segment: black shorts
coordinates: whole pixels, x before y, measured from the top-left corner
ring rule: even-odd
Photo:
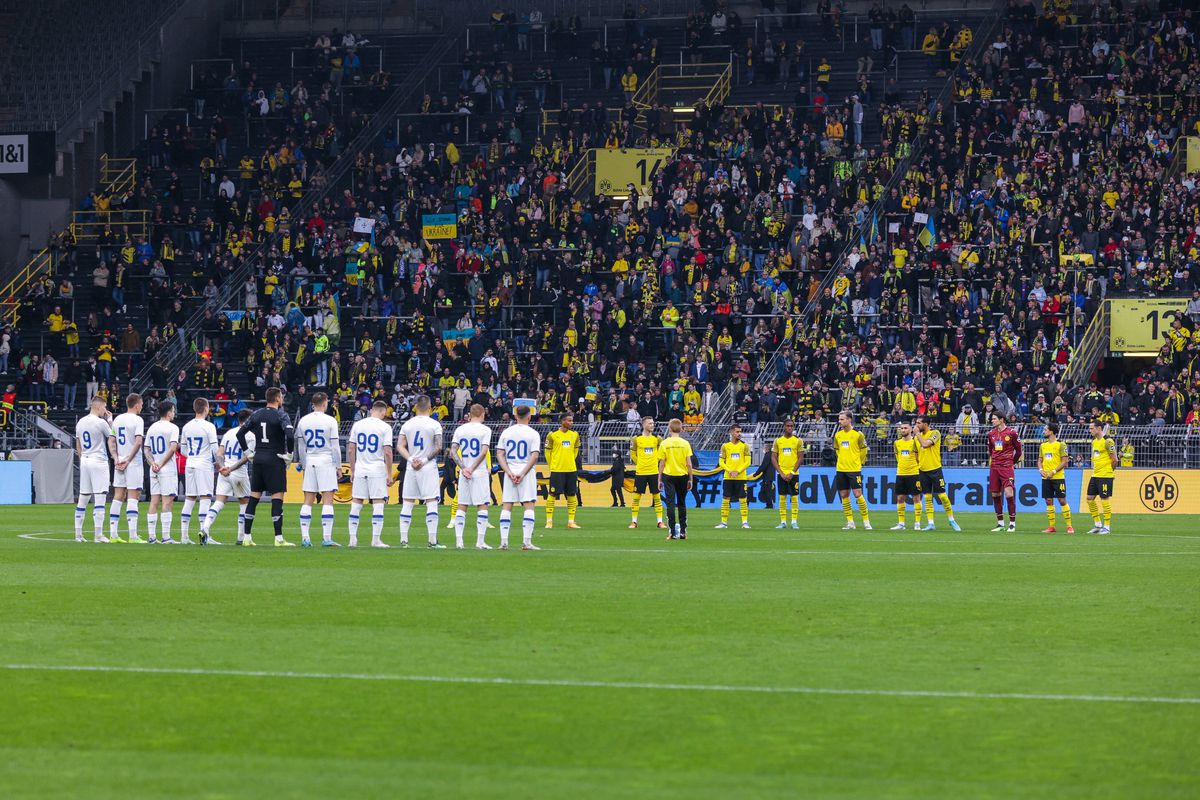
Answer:
[[[268,458],[256,459],[252,462],[250,486],[252,492],[259,492],[267,494],[273,494],[286,492],[287,486],[287,465],[274,454],[270,454]]]
[[[918,475],[899,475],[896,479],[895,493],[898,495],[911,496],[919,495],[922,493],[920,479]]]
[[[723,498],[732,501],[742,500],[746,498],[746,481],[742,480],[727,480],[723,480]]]
[[[1057,499],[1062,500],[1066,500],[1067,496],[1066,483],[1065,479],[1042,479],[1041,498],[1044,500],[1052,500]]]
[[[933,470],[919,472],[920,481],[920,485],[923,492],[934,494],[946,493],[946,486],[942,468]]]
[[[577,494],[578,484],[578,477],[576,472],[551,472],[549,482],[549,488],[551,495],[556,497],[563,496],[572,497]]]
[[[862,472],[845,472],[837,471],[835,474],[833,489],[836,491],[862,490]]]
[[[1093,477],[1088,480],[1087,495],[1093,497],[1097,496],[1106,499],[1111,498],[1113,490],[1113,478],[1109,477]]]
[[[648,492],[654,494],[658,494],[660,490],[659,485],[659,478],[657,474],[651,475],[635,475],[634,481],[635,483],[635,492],[639,494]]]
[[[798,496],[798,475],[793,475],[790,479],[786,479],[781,476],[777,476],[777,491],[780,496]]]

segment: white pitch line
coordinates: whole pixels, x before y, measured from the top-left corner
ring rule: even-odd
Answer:
[[[0,670],[26,671],[145,674],[312,680],[333,680],[414,683],[541,687],[696,692],[849,696],[950,699],[985,700],[1014,700],[1060,702],[1200,705],[1200,697],[1175,697],[1132,695],[1089,695],[1016,692],[991,692],[820,687],[666,683],[556,679],[352,673],[119,666],[77,665],[2,664]]]

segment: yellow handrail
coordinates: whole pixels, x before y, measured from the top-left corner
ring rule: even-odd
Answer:
[[[136,184],[137,162],[136,158],[113,158],[106,153],[101,155],[99,180],[104,193],[110,195],[122,195],[133,189]]]
[[[145,209],[118,209],[105,211],[74,211],[70,228],[72,234],[77,242],[84,242],[98,237],[106,226],[114,227],[114,232],[120,233],[120,229],[128,228],[130,235],[136,237],[148,235],[149,225],[149,211]]]
[[[5,323],[15,326],[20,320],[19,312],[21,303],[21,296],[29,285],[44,273],[49,273],[53,263],[53,257],[47,247],[34,256],[30,260],[9,282],[0,292],[0,317]]]

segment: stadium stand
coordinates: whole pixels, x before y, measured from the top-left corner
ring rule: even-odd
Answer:
[[[851,23],[825,2],[814,15],[741,17],[725,5],[698,4],[689,16],[656,18],[637,13],[607,21],[498,13],[461,35],[359,36],[339,30],[318,37],[227,40],[222,50],[238,60],[198,63],[193,87],[176,110],[155,123],[137,155],[136,181],[117,192],[100,185],[81,211],[138,210],[147,224],[80,227],[57,242],[62,259],[27,290],[0,364],[19,397],[47,402],[67,420],[94,390],[115,399],[132,385],[156,398],[213,397],[226,420],[270,385],[285,385],[300,407],[314,386],[329,387],[344,423],[380,397],[402,414],[415,391],[431,391],[452,417],[470,399],[502,411],[517,397],[535,397],[544,415],[571,407],[598,420],[679,415],[692,422],[813,420],[845,406],[879,420],[926,412],[945,424],[997,408],[1016,418],[1200,425],[1200,277],[1196,269],[1196,186],[1175,143],[1197,128],[1195,23],[1168,7],[1012,3],[1005,10],[943,11],[874,5]],[[1107,364],[1097,374],[1076,349],[1108,297],[1182,294],[1196,297],[1153,365]],[[589,149],[659,146],[676,151],[639,195],[595,196],[583,180]],[[685,114],[646,92],[647,84],[707,63],[720,67]],[[455,239],[422,240],[422,215],[454,214]],[[426,70],[402,110],[396,85],[419,68]],[[374,220],[372,232],[355,232],[355,219]]]

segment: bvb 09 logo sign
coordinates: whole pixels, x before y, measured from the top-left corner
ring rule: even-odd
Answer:
[[[1172,508],[1179,498],[1180,490],[1177,481],[1170,475],[1163,472],[1153,472],[1144,478],[1139,489],[1139,497],[1145,508],[1153,512],[1165,512]]]

